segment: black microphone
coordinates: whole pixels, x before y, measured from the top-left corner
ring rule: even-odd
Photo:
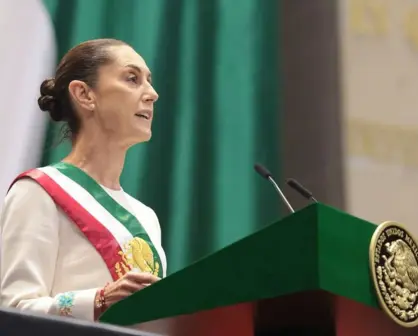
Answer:
[[[293,213],[295,212],[294,210],[285,196],[273,178],[271,173],[269,172],[267,168],[266,168],[260,164],[256,164],[255,163],[254,168],[259,175],[268,180],[272,183],[274,187],[279,194],[281,198],[289,210],[289,211]]]
[[[298,181],[292,178],[290,178],[286,180],[286,182],[289,186],[295,190],[300,194],[307,199],[312,201],[316,203],[318,202],[314,197],[312,193],[307,189],[301,185]]]

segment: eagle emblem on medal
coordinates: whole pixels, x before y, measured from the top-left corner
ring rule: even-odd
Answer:
[[[406,327],[416,327],[418,324],[418,246],[416,241],[403,225],[392,221],[387,221],[377,226],[371,240],[369,253],[370,269],[372,276],[375,289],[379,303],[385,313],[394,321],[400,325]]]
[[[119,252],[122,259],[122,263],[117,263],[115,267],[117,273],[120,278],[123,274],[131,270],[136,270],[142,272],[146,272],[154,275],[158,275],[160,268],[159,262],[155,261],[153,252],[149,244],[143,239],[138,237],[134,237],[124,245],[123,252]]]

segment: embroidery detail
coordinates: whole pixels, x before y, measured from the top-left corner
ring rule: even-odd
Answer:
[[[124,273],[125,273],[132,269],[136,269],[140,271],[150,273],[157,276],[160,270],[160,266],[158,262],[154,259],[154,255],[150,246],[145,240],[138,237],[135,237],[126,244],[125,243],[124,250],[126,252],[119,252],[122,258],[122,262],[118,262],[115,266],[115,270],[119,277],[122,277]]]
[[[72,292],[62,293],[58,298],[58,302],[59,314],[63,316],[71,316],[72,314],[72,306],[73,308],[75,294]]]
[[[125,262],[126,261],[120,261],[122,262],[117,262],[115,265],[115,271],[119,278],[121,278],[124,274],[128,273],[131,269]],[[120,255],[124,255],[123,252],[120,251],[118,254]]]

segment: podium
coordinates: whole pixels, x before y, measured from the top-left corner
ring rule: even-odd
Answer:
[[[369,247],[376,225],[325,205],[313,204],[206,257],[110,307],[101,318],[102,322],[168,335],[193,335],[206,336],[241,335],[285,335],[396,336],[417,334],[417,328],[405,328],[392,321],[379,307],[369,267]]]

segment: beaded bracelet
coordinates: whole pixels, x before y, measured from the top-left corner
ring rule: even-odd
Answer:
[[[96,302],[96,307],[100,309],[101,312],[104,312],[106,306],[106,302],[104,293],[106,288],[109,284],[107,284],[100,290],[99,295]]]

